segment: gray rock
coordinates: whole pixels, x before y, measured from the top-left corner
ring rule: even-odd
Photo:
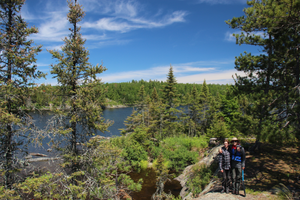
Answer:
[[[175,178],[175,180],[179,181],[182,187],[182,189],[180,193],[180,196],[184,199],[187,195],[188,189],[186,184],[190,177],[192,176],[193,170],[192,171],[193,166],[198,165],[205,165],[208,167],[216,160],[219,153],[219,149],[224,145],[220,145],[213,148],[209,151],[208,150],[209,155],[203,158],[197,163],[194,165],[187,166],[184,170],[181,175]]]

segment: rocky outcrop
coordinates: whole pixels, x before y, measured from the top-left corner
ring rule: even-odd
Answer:
[[[174,179],[178,181],[179,181],[182,187],[182,189],[180,193],[180,196],[184,199],[191,199],[191,194],[188,194],[188,189],[189,189],[186,184],[189,178],[192,176],[193,170],[192,171],[193,166],[198,165],[206,165],[208,168],[217,158],[217,156],[219,152],[219,149],[224,145],[220,145],[213,148],[208,151],[208,156],[203,157],[199,162],[193,165],[191,165],[185,168],[181,175]]]
[[[125,108],[129,106],[121,105],[108,105],[104,107],[107,108]]]

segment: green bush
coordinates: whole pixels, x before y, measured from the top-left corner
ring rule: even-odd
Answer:
[[[124,151],[123,155],[125,159],[135,163],[144,160],[148,160],[148,154],[146,150],[146,148],[150,145],[149,141],[147,141],[146,137],[146,133],[143,131],[138,130],[130,135],[126,137],[127,136],[122,136],[114,138],[111,139],[111,143],[115,146],[122,148]]]
[[[193,168],[193,172],[191,177],[190,178],[187,182],[188,187],[190,192],[191,192],[194,194],[198,194],[202,192],[202,191],[205,187],[210,181],[212,172],[210,168],[208,168],[204,165],[195,165]]]
[[[223,120],[216,117],[215,116],[211,126],[210,127],[207,131],[207,136],[210,137],[224,138],[228,138],[230,137],[232,133],[229,130],[226,124]]]
[[[184,169],[187,166],[193,164],[197,162],[199,158],[199,150],[208,146],[208,141],[206,137],[194,137],[180,136],[176,136],[178,137],[173,137],[164,139],[160,144],[158,147],[153,147],[152,150],[152,157],[156,158],[161,152],[167,161],[169,161],[169,168],[176,170],[177,172]]]

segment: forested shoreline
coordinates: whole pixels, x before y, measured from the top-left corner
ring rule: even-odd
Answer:
[[[215,137],[220,139],[236,137],[254,137],[255,141],[253,146],[246,142],[241,144],[252,152],[262,143],[275,144],[287,147],[299,145],[300,131],[300,95],[299,24],[300,3],[290,0],[278,0],[248,1],[248,7],[244,9],[244,16],[232,18],[226,22],[231,28],[242,32],[235,34],[237,44],[259,46],[262,50],[262,54],[254,55],[246,52],[235,59],[235,69],[243,73],[234,77],[235,85],[208,85],[204,79],[202,84],[178,84],[171,64],[165,81],[133,81],[126,83],[103,83],[99,78],[106,70],[106,66],[89,64],[89,52],[86,48],[79,24],[85,15],[82,7],[76,0],[68,1],[69,11],[67,18],[70,24],[69,32],[60,50],[47,50],[57,64],[51,64],[51,74],[57,81],[59,86],[42,85],[36,86],[34,80],[45,77],[45,74],[38,70],[36,55],[42,51],[41,46],[34,46],[34,41],[27,38],[39,31],[34,27],[29,28],[20,13],[25,0],[7,0],[0,3],[1,32],[0,109],[0,199],[111,199],[130,198],[130,192],[141,191],[143,180],[133,181],[129,175],[132,171],[139,172],[150,167],[156,172],[156,191],[151,198],[156,200],[177,198],[163,191],[164,185],[170,178],[171,173],[180,174],[186,166],[194,164],[206,155],[210,137]],[[40,145],[46,138],[50,146],[58,152],[62,160],[57,166],[57,171],[51,172],[37,169],[25,176],[19,176],[29,163],[20,156],[25,157],[28,153],[27,144]],[[107,99],[122,104],[134,105],[134,110],[124,123],[126,127],[122,131],[123,135],[109,140],[101,138],[90,139],[98,131],[104,133],[113,122],[102,117],[103,108],[107,103]],[[209,167],[200,165],[192,168],[192,177],[187,183],[187,191],[194,195],[199,194],[211,179],[216,166]],[[38,129],[28,111],[48,107],[54,113],[44,129]],[[290,175],[296,177],[298,171],[294,170]]]
[[[159,96],[163,95],[161,90],[167,82],[159,81],[149,81],[139,80],[141,81],[136,81],[117,83],[105,83],[102,87],[106,90],[105,95],[106,100],[105,104],[109,106],[109,101],[113,101],[112,104],[119,104],[133,106],[138,102],[138,93],[142,85],[144,86],[145,94],[150,96],[155,86]],[[62,99],[62,95],[59,95],[59,86],[54,86],[41,84],[41,85],[32,87],[32,92],[30,96],[30,102],[27,104],[34,104],[30,107],[35,107],[39,109],[44,108],[49,108],[50,105],[61,105],[63,100]],[[181,105],[186,105],[188,101],[189,96],[194,86],[195,86],[198,91],[201,91],[203,84],[191,84],[177,83],[176,87],[178,91],[179,97],[178,97]],[[209,90],[211,95],[215,97],[218,95],[224,95],[228,86],[229,85],[210,84],[206,84]]]

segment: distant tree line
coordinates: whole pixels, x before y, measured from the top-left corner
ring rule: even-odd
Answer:
[[[106,83],[107,90],[106,97],[112,100],[127,104],[134,104],[138,99],[138,93],[142,85],[144,85],[144,90],[146,94],[150,95],[153,91],[154,87],[155,87],[159,96],[163,96],[163,92],[161,90],[167,83],[163,81],[151,81],[153,80],[146,81],[142,80],[136,81],[132,80],[131,82],[115,83]],[[199,92],[202,88],[202,84],[177,83],[176,87],[179,95],[178,98],[181,103],[185,103],[185,99],[186,95],[190,93],[194,86],[195,86]],[[215,96],[218,94],[225,94],[226,85],[212,84],[207,84],[208,87],[212,95]]]
[[[161,96],[163,95],[161,90],[166,84],[166,82],[160,81],[145,81],[143,80],[135,81],[134,80],[130,82],[114,83],[106,83],[100,86],[96,86],[102,88],[107,91],[100,98],[104,97],[110,100],[112,100],[120,104],[129,105],[134,105],[138,100],[138,94],[141,86],[144,85],[145,94],[150,95],[153,91],[154,88],[156,88],[158,95]],[[60,105],[63,100],[62,96],[57,92],[61,86],[54,86],[41,84],[41,85],[32,87],[34,91],[30,97],[32,102],[37,108],[46,107],[50,105]],[[203,86],[204,85],[200,84],[178,83],[176,87],[178,91],[179,96],[178,97],[180,103],[185,105],[187,95],[191,92],[194,86],[200,92]],[[225,94],[226,89],[227,85],[211,84],[206,84],[209,90],[211,95],[214,96]]]

